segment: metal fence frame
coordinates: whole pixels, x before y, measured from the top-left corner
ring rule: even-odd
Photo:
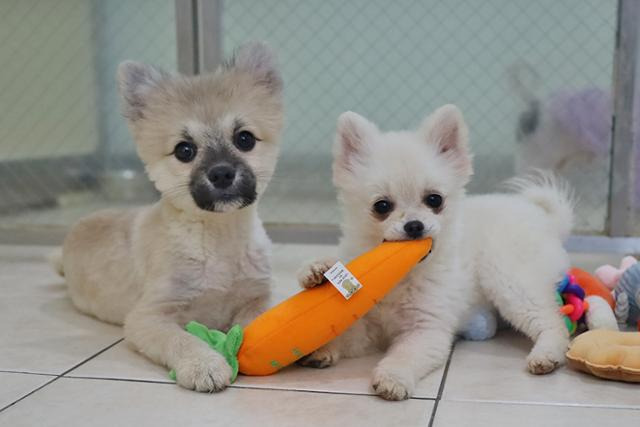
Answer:
[[[590,252],[640,253],[640,237],[632,237],[633,225],[634,164],[633,160],[635,79],[638,55],[638,31],[637,24],[640,20],[640,0],[618,0],[618,12],[613,77],[614,111],[612,131],[611,162],[609,181],[610,185],[606,225],[603,236],[572,236],[567,243],[568,250]],[[222,30],[223,0],[175,0],[178,71],[190,75],[213,70],[223,61],[223,35]],[[340,234],[337,226],[310,227],[305,225],[273,226],[266,227],[274,240],[284,242],[335,244]],[[42,230],[25,232],[21,230],[16,232],[0,231],[0,241],[8,243],[58,242],[63,232],[50,232],[44,238]],[[65,165],[44,164],[37,168],[47,172],[73,170],[73,166],[98,163],[99,151],[84,158],[60,159]],[[78,182],[77,173],[88,173],[82,177],[91,185],[91,169],[95,174],[96,168],[86,168],[79,172],[76,167],[76,175],[69,177],[59,176],[49,182]],[[42,160],[22,162],[4,170],[7,179],[26,170],[34,162],[47,163]]]
[[[635,79],[637,63],[638,45],[638,22],[640,22],[640,3],[636,0],[619,0],[614,63],[613,80],[614,108],[612,136],[610,177],[609,204],[606,233],[613,237],[627,237],[632,235],[634,218],[634,168],[634,118]]]
[[[636,0],[619,0],[613,76],[614,98],[614,117],[612,131],[610,186],[605,232],[605,236],[572,236],[566,244],[571,251],[591,251],[633,253],[640,253],[640,238],[632,237],[634,219],[632,210],[633,196],[633,130],[635,79],[638,50],[638,31],[637,24],[640,20],[640,2]],[[175,0],[178,44],[178,61],[181,73],[193,74],[214,69],[222,61],[222,28],[223,0]],[[337,227],[311,227],[304,225],[268,226],[271,235],[278,241],[332,243],[338,240],[339,234]]]
[[[178,69],[181,73],[191,75],[214,70],[222,61],[223,56],[222,39],[222,25],[223,5],[222,0],[175,0]]]

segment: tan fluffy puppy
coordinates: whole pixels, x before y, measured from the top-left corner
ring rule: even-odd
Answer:
[[[187,321],[196,320],[214,328],[225,330],[235,323],[247,323],[268,305],[270,273],[270,242],[257,215],[256,202],[265,189],[275,168],[282,125],[282,83],[271,53],[263,44],[255,43],[239,49],[231,61],[212,74],[192,77],[171,76],[144,64],[125,62],[119,66],[118,76],[124,109],[141,158],[151,179],[162,196],[159,203],[135,210],[100,212],[78,222],[66,238],[58,268],[65,276],[73,302],[79,310],[108,322],[124,325],[125,338],[152,361],[176,370],[178,383],[183,387],[200,391],[219,391],[229,384],[231,370],[223,357],[183,329]]]

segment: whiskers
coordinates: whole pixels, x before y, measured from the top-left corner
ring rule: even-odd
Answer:
[[[164,199],[173,199],[187,195],[190,195],[189,183],[182,183],[184,184],[179,184],[161,193],[161,197]]]
[[[255,177],[258,182],[265,183],[279,182],[286,179],[285,175],[275,172],[271,173],[262,171],[257,171],[253,171]],[[287,179],[291,179],[290,175]]]

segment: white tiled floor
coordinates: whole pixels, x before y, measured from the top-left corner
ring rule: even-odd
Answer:
[[[440,426],[463,426],[486,427],[511,426],[526,427],[579,427],[630,426],[637,426],[640,414],[638,409],[623,409],[599,408],[586,406],[534,405],[488,402],[461,402],[444,399],[439,402],[433,425]]]
[[[454,349],[447,372],[443,369],[433,373],[419,383],[414,398],[404,402],[386,402],[372,395],[369,385],[369,373],[380,355],[344,361],[332,368],[320,370],[291,367],[271,377],[240,377],[231,389],[216,395],[200,394],[183,390],[171,383],[164,368],[154,365],[130,349],[121,339],[122,329],[101,323],[76,312],[68,300],[62,280],[53,274],[42,259],[49,247],[0,246],[0,419],[0,425],[16,426],[49,425],[260,425],[264,426],[311,425],[427,426],[431,421],[435,426],[568,425],[595,425],[637,426],[640,419],[640,386],[599,380],[564,368],[551,375],[534,378],[525,371],[524,359],[530,345],[526,338],[505,330],[496,339],[480,343],[459,341]],[[294,272],[303,261],[333,252],[332,246],[294,245],[276,245],[274,263],[275,301],[295,293]],[[618,256],[581,255],[574,257],[574,264],[590,270],[601,263],[616,261]]]

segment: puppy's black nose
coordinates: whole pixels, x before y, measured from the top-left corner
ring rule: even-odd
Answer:
[[[215,188],[222,189],[228,188],[233,182],[236,174],[236,170],[229,165],[224,164],[222,165],[217,165],[210,169],[208,173],[208,178]]]
[[[424,230],[424,224],[420,221],[414,220],[407,222],[404,226],[404,230],[408,237],[415,239],[422,237]]]

